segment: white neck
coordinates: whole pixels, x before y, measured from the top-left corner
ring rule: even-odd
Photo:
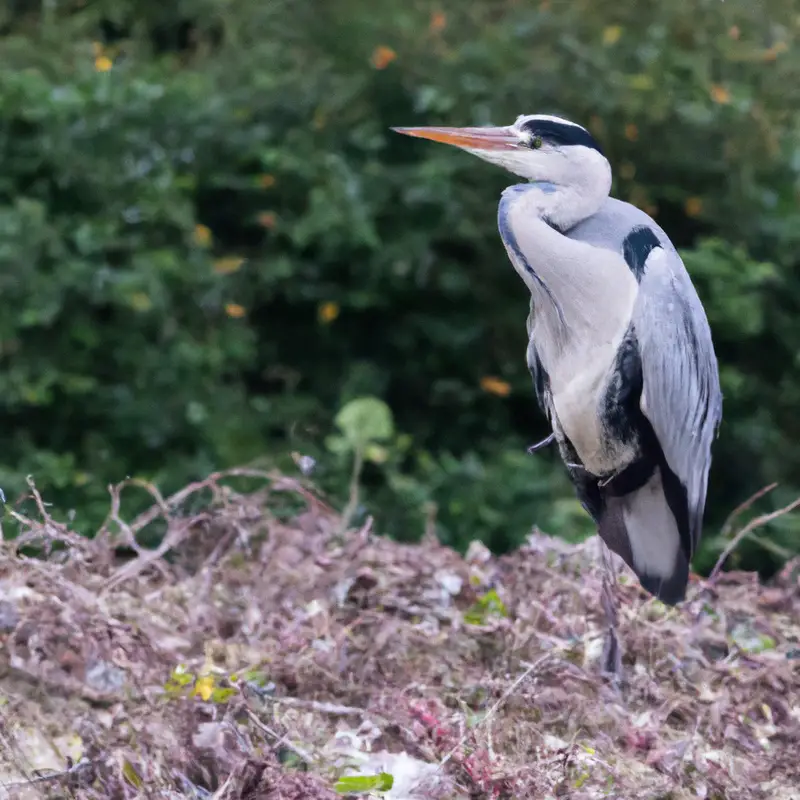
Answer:
[[[559,158],[555,155],[550,157],[547,170],[536,169],[528,176],[533,185],[528,200],[530,210],[534,212],[544,221],[563,232],[597,212],[610,193],[611,181],[611,169],[608,161],[597,152],[582,148],[576,148],[578,158],[571,159]]]
[[[610,163],[599,151],[583,146],[571,146],[556,148],[545,145],[540,149],[534,150],[526,148],[507,150],[469,150],[479,157],[505,169],[531,182],[537,190],[530,197],[538,197],[538,216],[561,231],[567,230],[596,212],[609,194],[612,179]]]
[[[592,297],[602,293],[606,279],[597,275],[591,254],[586,252],[588,245],[569,239],[564,233],[598,211],[608,196],[611,180],[611,172],[607,161],[597,153],[597,158],[592,157],[586,170],[563,169],[557,180],[538,179],[508,187],[503,193],[499,209],[499,226],[513,265],[532,293],[535,307],[560,345],[569,330],[580,329],[593,303]],[[556,178],[557,169],[550,172]]]

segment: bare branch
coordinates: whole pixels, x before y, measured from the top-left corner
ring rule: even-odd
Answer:
[[[740,530],[723,551],[709,577],[709,582],[713,582],[717,577],[727,559],[745,537],[757,529],[763,527],[778,518],[794,510],[795,508],[800,507],[800,498],[798,498],[784,507],[773,512],[756,517]],[[773,486],[765,490],[762,490],[762,494],[769,490]],[[755,497],[750,499],[753,501],[758,498]]]
[[[733,521],[737,518],[754,504],[758,500],[776,488],[779,484],[775,482],[771,484],[763,487],[733,510],[726,519],[721,529],[720,535],[725,538],[731,531],[733,527]]]
[[[269,728],[266,724],[262,722],[254,712],[248,708],[247,711],[248,716],[257,728],[293,752],[305,762],[311,764],[314,760],[313,756],[309,753],[291,742],[283,736]]]

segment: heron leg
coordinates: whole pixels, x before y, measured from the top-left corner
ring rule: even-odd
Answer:
[[[527,448],[527,453],[532,454],[545,447],[551,444],[555,441],[555,435],[556,434],[552,433],[543,440]]]
[[[622,682],[622,652],[621,641],[617,629],[618,618],[615,591],[617,584],[617,576],[607,547],[603,541],[601,546],[603,565],[602,602],[606,618],[607,627],[602,662],[602,672],[610,676],[617,686]]]

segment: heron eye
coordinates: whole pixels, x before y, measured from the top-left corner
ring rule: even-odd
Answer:
[[[532,138],[530,142],[530,147],[533,149],[538,149],[542,147],[543,142],[542,137],[537,135]]]

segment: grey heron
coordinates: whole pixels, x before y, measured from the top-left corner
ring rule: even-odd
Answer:
[[[499,203],[498,226],[508,257],[531,293],[527,356],[537,398],[553,432],[531,452],[555,441],[581,503],[596,524],[600,538],[632,568],[644,589],[673,606],[686,598],[690,562],[701,535],[712,446],[723,413],[718,367],[706,314],[680,256],[664,231],[641,209],[609,196],[612,182],[611,166],[591,132],[574,122],[550,115],[523,115],[509,126],[453,128],[438,127],[394,128],[399,133],[453,145],[527,180],[504,189]]]

